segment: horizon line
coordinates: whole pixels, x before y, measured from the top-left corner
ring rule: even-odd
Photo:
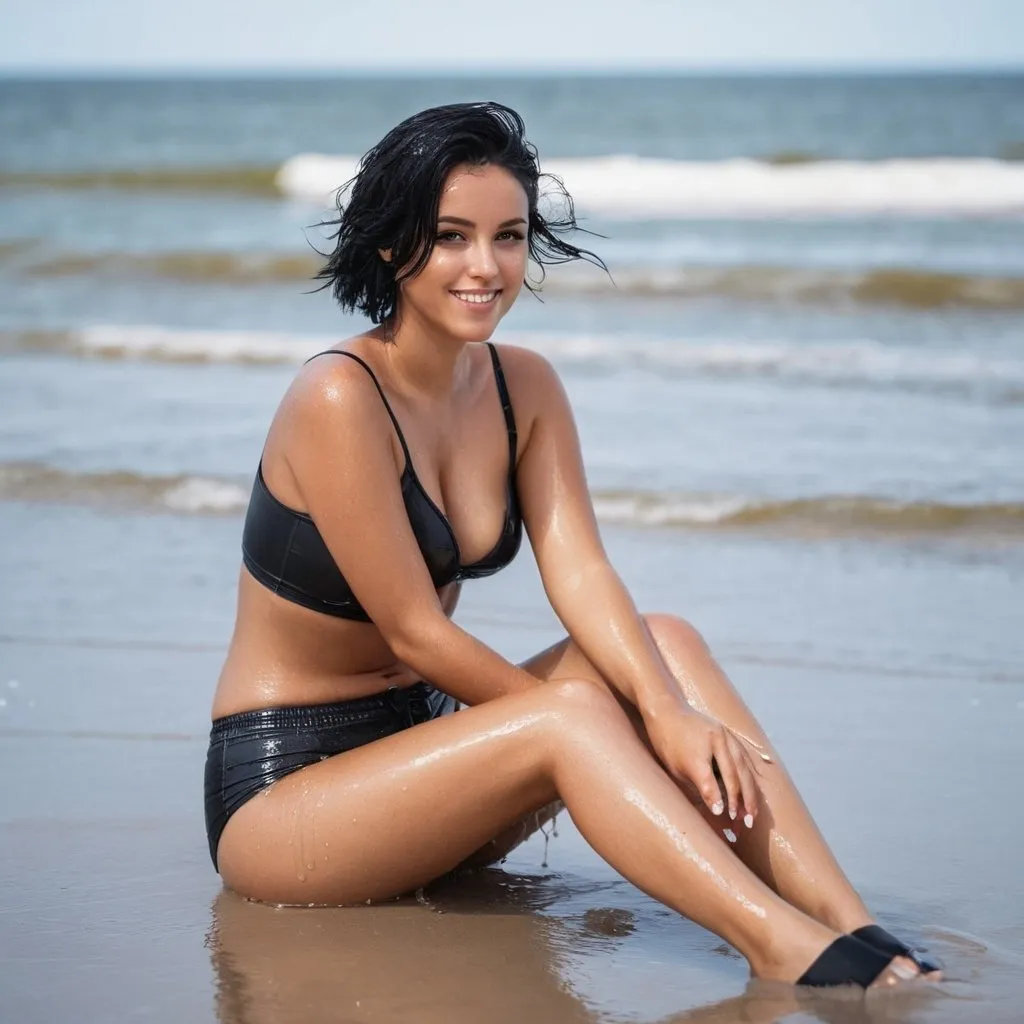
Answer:
[[[652,65],[628,64],[573,66],[542,65],[495,67],[478,66],[455,69],[430,66],[402,66],[318,67],[254,65],[227,66],[207,65],[171,65],[151,67],[129,65],[28,67],[0,65],[0,80],[99,80],[189,78],[281,78],[304,79],[328,78],[445,79],[483,78],[600,77],[772,77],[796,76],[817,77],[850,75],[854,76],[969,75],[1011,76],[1024,74],[1024,62],[1018,64],[981,65],[964,63],[928,64],[866,63],[860,64],[678,65]]]

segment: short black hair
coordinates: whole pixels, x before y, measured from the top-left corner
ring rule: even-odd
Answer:
[[[540,266],[542,282],[545,266],[585,259],[607,270],[601,258],[558,237],[578,228],[572,200],[559,178],[544,174],[562,209],[543,216],[538,209],[541,175],[536,148],[526,140],[523,119],[513,109],[493,101],[443,105],[422,111],[401,122],[361,159],[357,175],[337,191],[338,217],[320,225],[337,228],[330,237],[336,244],[316,278],[325,282],[318,291],[329,287],[343,310],[363,312],[376,325],[390,320],[396,313],[399,281],[414,276],[427,264],[434,247],[441,192],[449,173],[460,165],[500,165],[517,179],[527,195],[529,208],[527,238],[530,258]],[[391,250],[391,261],[382,260],[380,250]]]

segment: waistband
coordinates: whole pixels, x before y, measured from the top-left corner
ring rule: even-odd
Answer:
[[[356,720],[378,717],[407,716],[414,709],[426,712],[432,710],[433,704],[445,698],[442,692],[423,681],[404,688],[392,687],[382,692],[348,700],[323,704],[267,707],[237,713],[214,720],[211,727],[211,740],[222,739],[249,733],[284,729],[326,729],[345,726]]]

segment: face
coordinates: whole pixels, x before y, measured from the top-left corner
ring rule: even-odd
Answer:
[[[429,260],[421,271],[401,284],[398,313],[402,324],[418,323],[437,333],[465,342],[488,339],[521,290],[527,267],[527,220],[529,213],[527,195],[516,179],[503,167],[487,165],[480,167],[463,166],[452,171],[441,192],[435,244]]]

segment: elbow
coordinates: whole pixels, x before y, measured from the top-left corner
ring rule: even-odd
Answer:
[[[387,643],[397,661],[428,677],[436,675],[438,658],[451,643],[446,643],[446,634],[457,628],[439,609],[436,613],[404,616],[383,632]]]

